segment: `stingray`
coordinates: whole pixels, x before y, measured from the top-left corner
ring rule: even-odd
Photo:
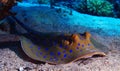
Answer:
[[[28,33],[23,35],[18,36],[14,35],[9,35],[6,37],[13,37],[11,38],[5,38],[5,33],[1,36],[0,40],[1,38],[0,42],[13,41],[15,42],[16,41],[20,40],[20,42],[22,49],[25,53],[26,55],[35,60],[48,63],[53,64],[65,64],[73,62],[83,58],[87,58],[91,57],[95,55],[103,56],[107,56],[106,55],[103,51],[107,48],[105,46],[100,43],[99,43],[93,38],[92,38],[90,33],[88,32],[83,33],[85,34],[69,34],[57,33],[59,32],[55,33],[55,32],[53,33],[49,33],[40,35]],[[103,48],[104,50],[102,51],[99,49]]]
[[[106,48],[105,46],[99,43],[92,38],[91,39],[91,34],[87,32],[83,33],[85,34],[65,34],[57,33],[47,34],[43,36],[44,35],[39,36],[41,35],[28,34],[23,36],[22,35],[20,39],[22,48],[25,53],[31,58],[35,60],[36,60],[49,63],[52,64],[65,64],[70,63],[83,58],[87,58],[91,57],[95,55],[106,56],[106,54],[100,50],[96,48]]]
[[[101,48],[106,49],[106,47],[100,43],[98,42],[93,38],[92,38],[90,33],[88,32],[82,33],[84,34],[74,33],[72,34],[68,33],[54,32],[46,33],[42,32],[38,32],[35,30],[32,29],[35,27],[27,27],[29,26],[25,24],[20,21],[14,17],[12,17],[12,19],[8,18],[11,20],[13,20],[13,19],[19,24],[23,27],[28,31],[28,33],[20,35],[19,36],[18,34],[21,45],[22,49],[25,53],[26,55],[35,60],[44,62],[52,64],[65,64],[73,62],[83,58],[87,58],[91,57],[95,55],[106,56],[106,54],[102,51],[100,50]],[[15,39],[8,38],[10,41]],[[4,40],[8,40],[6,39],[1,39]],[[17,38],[18,40],[18,37]]]

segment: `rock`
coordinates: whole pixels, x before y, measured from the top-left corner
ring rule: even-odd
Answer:
[[[64,12],[58,13],[55,11],[61,7],[56,7],[53,9],[52,9],[47,5],[35,5],[35,6],[31,4],[27,5],[27,7],[23,5],[25,4],[23,3],[19,4],[17,5],[19,6],[15,6],[12,10],[12,11],[17,13],[17,15],[15,17],[26,26],[30,29],[31,29],[37,32],[67,32],[73,33],[77,32],[78,34],[78,32],[82,33],[86,31],[91,32],[89,33],[93,33],[93,32],[98,34],[101,35],[117,36],[120,35],[120,34],[117,33],[120,33],[120,29],[117,28],[120,28],[120,19],[107,17],[101,17],[93,16],[85,14],[82,14],[77,12],[73,10],[73,15],[69,15],[69,12]],[[61,9],[66,11],[70,9],[65,8],[61,8]]]

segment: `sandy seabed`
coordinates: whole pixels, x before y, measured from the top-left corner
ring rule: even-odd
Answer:
[[[105,57],[94,57],[86,59],[79,60],[75,62],[68,64],[52,65],[45,63],[36,63],[38,64],[28,61],[27,61],[19,57],[14,50],[10,50],[14,47],[5,48],[1,47],[0,52],[0,71],[21,71],[19,70],[24,71],[120,71],[120,37],[102,37],[97,35],[93,36],[96,37],[99,41],[101,43],[107,46],[109,49],[107,53],[107,56]]]

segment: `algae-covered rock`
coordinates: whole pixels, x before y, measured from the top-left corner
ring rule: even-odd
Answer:
[[[20,21],[27,27],[35,31],[40,32],[68,32],[73,33],[77,32],[78,34],[78,32],[82,33],[86,31],[90,32],[94,32],[99,34],[100,35],[119,35],[120,31],[120,29],[117,28],[120,28],[118,25],[120,24],[120,19],[118,19],[107,17],[103,17],[93,16],[85,14],[82,14],[77,12],[73,10],[73,15],[70,15],[70,14],[68,11],[70,10],[62,7],[56,7],[53,9],[50,8],[49,5],[45,5],[45,6],[36,4],[38,5],[33,4],[28,6],[28,4],[26,7],[25,3],[20,3],[22,4],[18,4],[18,6],[14,7],[12,10],[12,11],[17,13],[15,17]],[[58,10],[60,9],[60,11],[56,11]]]
[[[104,16],[108,16],[112,14],[113,14],[113,5],[109,2],[105,0],[83,0],[79,2],[78,6],[77,6],[79,11],[84,13],[87,12],[88,14],[97,15]]]
[[[38,3],[43,4],[49,4],[50,2],[50,0],[38,0]]]

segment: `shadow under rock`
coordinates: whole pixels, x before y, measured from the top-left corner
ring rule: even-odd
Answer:
[[[0,49],[3,49],[8,48],[16,53],[17,56],[26,61],[31,62],[37,64],[45,64],[45,62],[41,62],[41,61],[34,60],[26,55],[22,49],[21,46],[20,41],[16,41],[18,42],[7,42],[1,43],[0,41]]]

